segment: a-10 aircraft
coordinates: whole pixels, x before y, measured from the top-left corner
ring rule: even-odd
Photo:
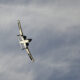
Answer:
[[[34,62],[34,59],[30,52],[29,47],[28,49],[29,44],[32,40],[33,39],[28,39],[27,36],[23,35],[22,29],[21,26],[20,20],[18,20],[19,33],[19,35],[17,35],[19,38],[19,42],[23,51],[25,49],[26,50],[28,55],[32,62],[33,60]]]

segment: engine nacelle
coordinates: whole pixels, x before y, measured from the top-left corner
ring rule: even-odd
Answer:
[[[32,40],[32,39],[28,39],[30,43]]]
[[[24,40],[26,40],[26,36],[23,36]]]

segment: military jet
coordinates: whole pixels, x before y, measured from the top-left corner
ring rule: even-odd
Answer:
[[[34,59],[33,56],[32,56],[30,51],[28,47],[30,42],[32,41],[32,39],[28,39],[27,36],[24,35],[22,31],[20,20],[18,20],[19,33],[19,35],[17,35],[18,37],[21,48],[23,51],[25,49],[26,50],[28,55],[32,62],[33,61],[34,63]]]

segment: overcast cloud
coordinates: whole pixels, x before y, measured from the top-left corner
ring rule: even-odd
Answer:
[[[80,80],[80,0],[33,0],[0,0],[0,80]],[[18,19],[20,19],[21,23],[24,33],[28,37],[33,39],[29,47],[34,58],[35,58],[35,62],[33,64],[30,60],[27,55],[25,49],[24,51],[20,50],[20,47],[16,35],[20,33],[19,32],[17,22]]]

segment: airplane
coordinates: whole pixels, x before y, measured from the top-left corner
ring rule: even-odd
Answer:
[[[32,62],[34,62],[34,59],[28,47],[30,42],[32,41],[32,39],[28,39],[27,36],[24,35],[22,31],[20,20],[18,20],[19,33],[19,35],[17,35],[19,38],[19,42],[22,50],[26,49],[24,50],[26,50],[28,55]]]

